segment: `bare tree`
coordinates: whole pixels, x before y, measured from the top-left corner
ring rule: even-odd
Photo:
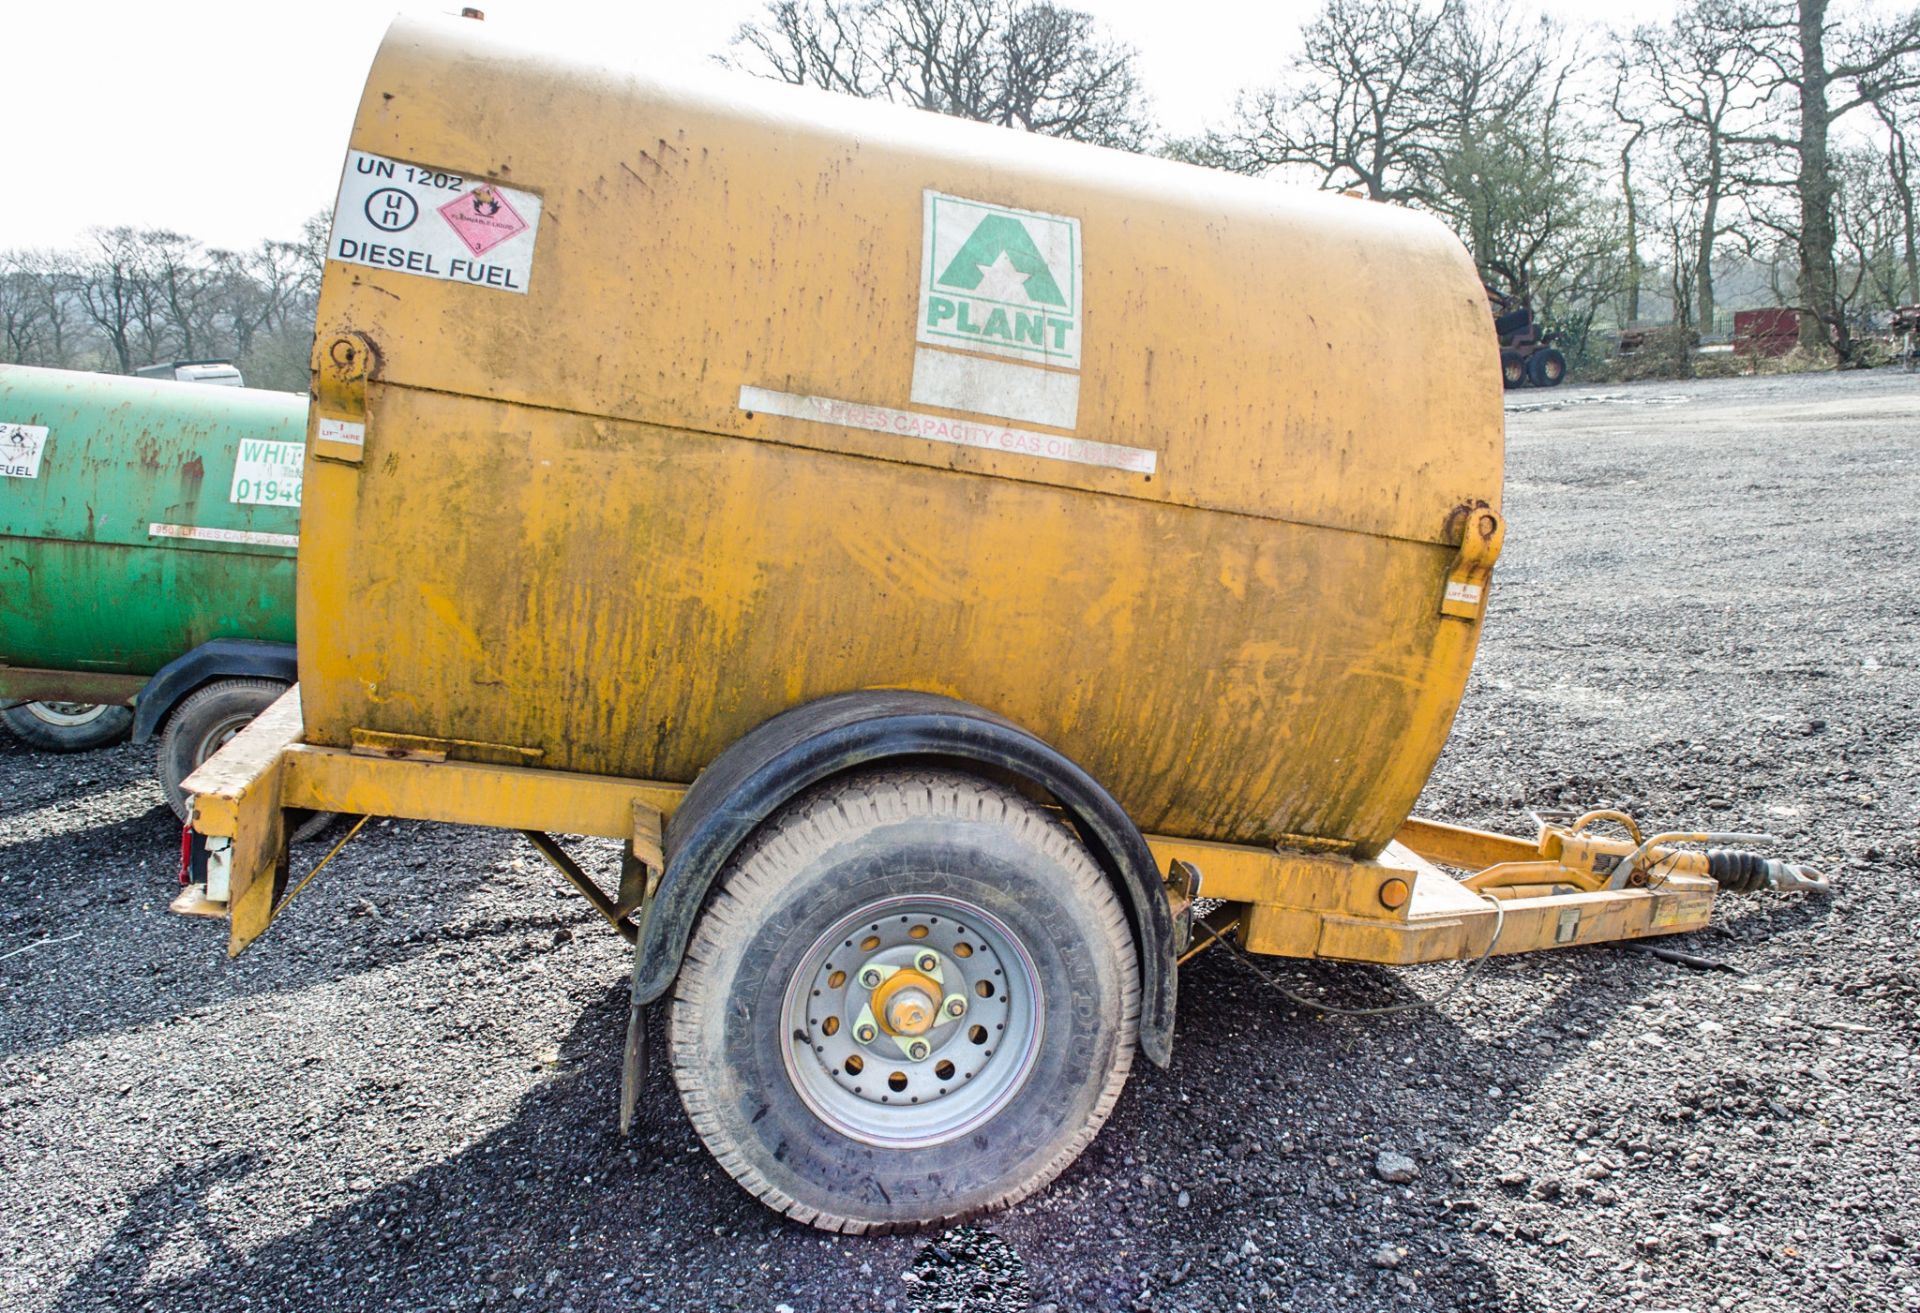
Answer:
[[[1134,68],[1136,51],[1106,35],[1092,16],[1040,0],[771,0],[761,18],[742,26],[731,43],[727,63],[758,75],[1048,135],[1133,150],[1143,150],[1152,134],[1147,104]]]
[[[1835,190],[1834,207],[1838,248],[1836,262],[1836,296],[1842,314],[1853,324],[1863,323],[1872,312],[1897,306],[1906,274],[1898,255],[1902,225],[1900,198],[1886,186],[1885,159],[1880,149],[1860,144],[1834,152]]]
[[[8,363],[36,363],[41,347],[43,304],[34,285],[35,275],[25,267],[21,252],[0,252],[0,359]]]
[[[1750,141],[1774,112],[1776,98],[1768,61],[1745,35],[1760,19],[1744,0],[1691,0],[1666,27],[1642,27],[1632,38],[1633,58],[1642,71],[1664,143],[1681,165],[1676,176],[1691,193],[1695,203],[1684,210],[1698,219],[1691,260],[1694,322],[1703,333],[1715,331],[1714,260],[1720,242],[1740,229],[1738,204],[1753,192],[1756,171],[1768,167],[1767,149]]]
[[[102,337],[120,374],[132,373],[136,357],[146,355],[141,349],[143,338],[151,336],[152,289],[137,233],[129,227],[93,231],[94,249],[78,269],[77,297],[87,318]]]
[[[1626,47],[1617,45],[1610,55],[1613,77],[1609,100],[1609,108],[1620,130],[1617,136],[1620,181],[1623,203],[1623,246],[1626,264],[1624,275],[1624,297],[1619,318],[1623,324],[1639,321],[1643,264],[1641,249],[1640,198],[1634,178],[1634,153],[1649,134],[1648,118],[1639,108],[1633,85],[1637,66]]]
[[[1290,83],[1241,95],[1231,123],[1182,152],[1200,161],[1251,175],[1289,169],[1309,173],[1325,189],[1362,189],[1371,200],[1406,202],[1430,200],[1440,133],[1441,93],[1435,84],[1447,13],[1416,0],[1331,0],[1303,30],[1303,49],[1292,65]]]
[[[0,362],[129,371],[142,364],[190,355],[234,359],[255,385],[304,390],[329,217],[324,212],[307,221],[297,241],[266,241],[248,252],[204,251],[196,240],[167,231],[124,228],[96,230],[83,251],[0,252]]]
[[[1916,178],[1912,167],[1913,137],[1920,124],[1920,90],[1910,88],[1903,91],[1881,92],[1875,96],[1874,108],[1887,134],[1886,165],[1888,180],[1899,209],[1904,250],[1907,304],[1920,304],[1920,256],[1916,250],[1920,237],[1916,230]]]
[[[54,252],[42,250],[14,254],[12,264],[26,295],[36,308],[36,344],[33,356],[20,362],[62,368],[71,366],[84,347],[85,319],[79,303],[78,290],[79,280],[68,260]]]
[[[1304,45],[1284,85],[1242,95],[1228,124],[1176,150],[1185,158],[1249,173],[1293,173],[1326,188],[1362,190],[1371,199],[1420,207],[1446,219],[1470,249],[1488,286],[1535,301],[1538,311],[1571,339],[1582,339],[1602,305],[1619,290],[1626,270],[1614,204],[1593,186],[1604,111],[1586,101],[1587,61],[1566,48],[1559,28],[1544,19],[1479,0],[1329,0],[1303,31]]]
[[[177,357],[190,359],[213,353],[217,331],[214,321],[221,293],[218,260],[209,261],[198,241],[169,230],[141,230],[140,237],[145,248],[144,260],[153,289],[153,296],[164,314],[167,344]]]
[[[1562,83],[1558,83],[1535,114],[1475,122],[1465,127],[1461,139],[1450,143],[1440,158],[1436,207],[1449,216],[1468,245],[1485,280],[1518,297],[1530,293],[1541,252],[1574,217],[1585,198],[1583,181],[1560,122]]]
[[[1835,197],[1838,186],[1831,139],[1835,125],[1852,112],[1920,85],[1920,9],[1888,18],[1870,10],[1842,20],[1830,16],[1830,0],[1754,0],[1753,7],[1729,10],[1739,24],[1732,33],[1764,63],[1771,86],[1790,102],[1794,119],[1793,133],[1758,131],[1741,138],[1744,144],[1777,150],[1791,156],[1790,178],[1784,180],[1794,199],[1790,233],[1799,255],[1795,298],[1802,310],[1802,342],[1812,346],[1830,344],[1844,364],[1854,357],[1852,336],[1840,291]]]

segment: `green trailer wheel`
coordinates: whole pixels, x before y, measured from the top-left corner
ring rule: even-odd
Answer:
[[[79,752],[107,745],[125,737],[132,723],[134,713],[124,706],[70,702],[30,701],[0,711],[0,720],[22,741],[34,747],[54,752]]]
[[[0,365],[0,538],[0,670],[146,677],[211,639],[228,638],[294,642],[294,590],[307,402],[296,394]]]

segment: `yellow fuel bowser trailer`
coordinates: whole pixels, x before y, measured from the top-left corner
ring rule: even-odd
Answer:
[[[320,299],[298,578],[300,685],[189,781],[238,953],[293,893],[281,816],[292,807],[522,829],[635,946],[623,1117],[631,1114],[651,1003],[670,1002],[668,1058],[691,1119],[725,1168],[770,1206],[823,1227],[854,1232],[950,1220],[1025,1197],[1069,1164],[1106,1118],[1138,1048],[1168,1061],[1179,955],[1229,935],[1242,951],[1390,964],[1456,959],[1698,928],[1718,887],[1804,887],[1813,874],[1588,817],[1520,840],[1408,818],[1447,735],[1476,649],[1501,534],[1502,410],[1496,351],[1474,265],[1441,224],[1411,212],[754,80],[621,72],[497,42],[477,23],[398,23],[376,58],[351,136]],[[618,890],[597,888],[550,833],[620,837],[627,858]],[[1196,928],[1194,896],[1220,901]]]

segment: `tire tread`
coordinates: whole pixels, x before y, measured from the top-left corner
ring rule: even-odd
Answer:
[[[954,1224],[1019,1203],[1046,1186],[1081,1154],[1110,1116],[1130,1072],[1137,1043],[1140,996],[1138,964],[1129,923],[1109,880],[1068,827],[1039,806],[990,781],[958,773],[918,770],[879,773],[833,782],[814,791],[748,839],[729,862],[689,942],[677,980],[667,1037],[671,1065],[689,1118],[708,1151],[746,1189],[775,1211],[818,1228],[850,1234],[875,1234]],[[707,973],[721,944],[782,886],[774,872],[793,872],[880,824],[940,814],[1007,825],[1057,861],[1083,897],[1096,907],[1121,973],[1121,1019],[1115,1058],[1088,1118],[1056,1154],[1026,1178],[982,1204],[911,1223],[875,1222],[820,1212],[785,1195],[738,1153],[699,1082],[688,1077],[700,1038],[695,1017],[710,988]]]

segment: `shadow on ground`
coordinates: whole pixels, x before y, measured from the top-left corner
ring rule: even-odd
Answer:
[[[1527,995],[1527,1012],[1491,1041],[1434,1012],[1360,1020],[1312,1020],[1218,953],[1188,969],[1180,1040],[1172,1069],[1137,1068],[1115,1118],[1087,1155],[1037,1200],[980,1224],[1018,1252],[1035,1298],[1070,1308],[1182,1308],[1349,1303],[1358,1295],[1414,1308],[1534,1307],[1503,1294],[1446,1221],[1452,1161],[1582,1048],[1565,1026],[1597,1027],[1671,970],[1585,951],[1567,955],[1558,994],[1545,997],[1527,962],[1495,960],[1484,969],[1488,988]],[[132,1201],[118,1230],[77,1272],[50,1307],[72,1311],[130,1307],[184,1313],[244,1303],[253,1310],[465,1307],[527,1298],[540,1308],[875,1308],[915,1306],[905,1274],[934,1237],[833,1238],[775,1217],[733,1185],[695,1140],[667,1077],[655,1067],[632,1139],[615,1134],[616,1064],[625,1014],[624,986],[612,986],[586,1009],[562,1047],[560,1068],[521,1103],[513,1119],[470,1149],[243,1253],[224,1236],[273,1147],[211,1157],[158,1178]],[[1389,1002],[1413,998],[1394,972],[1306,965],[1298,972],[1346,1001]],[[1386,1186],[1372,1172],[1376,1149],[1391,1144],[1423,1162],[1417,1186]],[[1357,1238],[1384,1228],[1402,1237],[1397,1269],[1376,1266]],[[154,1255],[169,1244],[189,1246],[191,1274],[148,1278]],[[954,1292],[952,1309],[995,1308],[992,1294]]]

